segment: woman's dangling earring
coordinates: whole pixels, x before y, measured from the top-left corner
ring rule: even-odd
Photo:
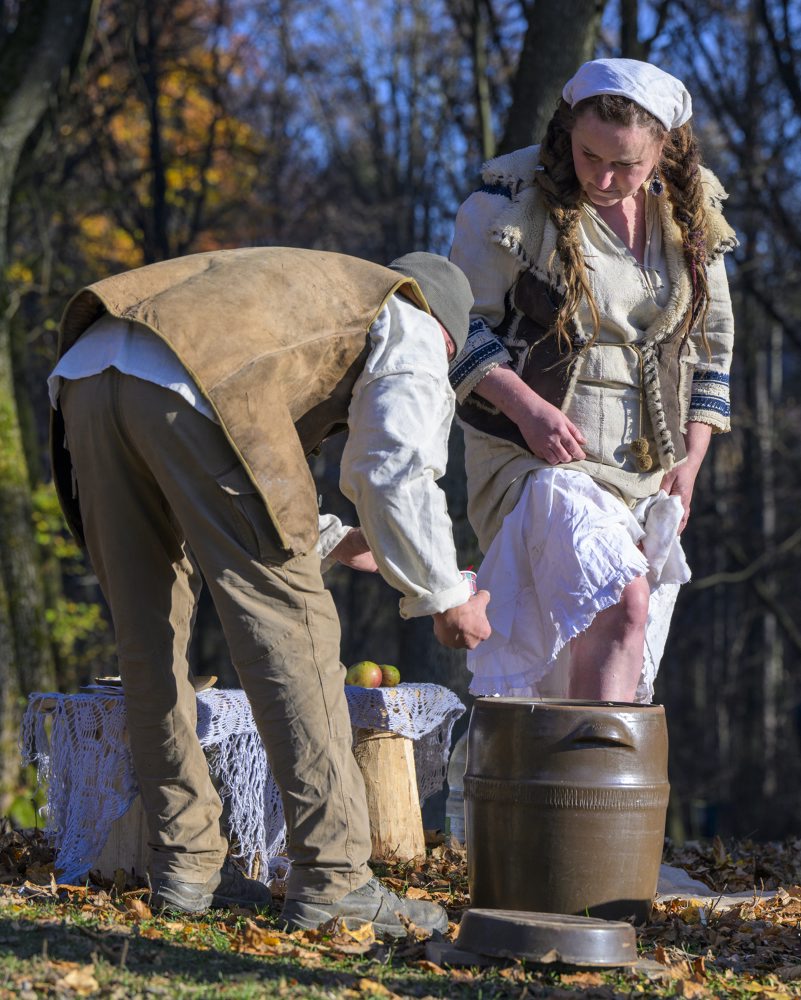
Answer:
[[[658,197],[664,192],[664,186],[659,177],[658,167],[654,167],[654,172],[649,185],[649,190],[652,195]]]

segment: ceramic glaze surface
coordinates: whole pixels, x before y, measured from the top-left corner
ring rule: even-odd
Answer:
[[[499,698],[477,698],[470,721],[464,791],[471,903],[474,907],[583,915],[643,922],[649,917],[662,855],[669,788],[667,776],[667,732],[663,707],[613,703]]]

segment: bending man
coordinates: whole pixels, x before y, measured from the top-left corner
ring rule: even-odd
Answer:
[[[454,399],[447,380],[448,361],[465,342],[472,296],[462,271],[435,254],[410,254],[386,267],[338,254],[286,248],[255,248],[191,255],[108,278],[80,291],[68,305],[62,322],[58,364],[51,376],[53,472],[67,520],[88,551],[113,617],[134,764],[149,825],[154,905],[198,913],[214,905],[265,905],[270,894],[226,862],[227,844],[220,827],[221,805],[195,732],[196,705],[187,656],[201,574],[209,587],[282,796],[292,865],[283,915],[289,924],[310,928],[334,916],[373,921],[381,932],[404,934],[398,911],[430,930],[446,925],[443,909],[393,896],[371,877],[369,828],[363,783],[352,753],[336,612],[321,580],[316,492],[305,456],[336,428],[349,427],[340,485],[356,506],[364,534],[387,581],[402,592],[402,616],[432,615],[437,639],[453,648],[472,648],[489,635],[486,591],[473,597],[459,573],[444,496],[434,482],[444,472]],[[355,535],[342,542],[352,552]]]

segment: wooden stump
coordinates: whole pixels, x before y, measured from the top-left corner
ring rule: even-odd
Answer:
[[[123,869],[129,874],[145,878],[149,853],[148,843],[149,833],[141,798],[138,794],[128,810],[112,824],[106,844],[96,862],[91,866],[92,870],[97,871],[105,878],[113,879],[117,869]]]
[[[369,729],[355,729],[354,753],[365,782],[372,844],[371,860],[391,860],[406,861],[425,855],[425,843],[417,784],[412,740],[395,733]]]

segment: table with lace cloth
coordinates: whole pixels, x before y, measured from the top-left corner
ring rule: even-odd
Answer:
[[[102,852],[113,823],[127,811],[139,794],[125,728],[125,706],[121,691],[110,688],[72,695],[32,693],[23,719],[21,745],[25,762],[36,764],[39,781],[47,786],[45,830],[55,848],[55,865],[62,883],[74,882],[89,872]],[[229,814],[229,833],[236,854],[250,870],[257,856],[260,860],[259,877],[268,882],[280,864],[286,833],[279,793],[243,690],[211,689],[198,693],[198,736]],[[345,688],[353,729],[368,728],[393,732],[413,740],[418,789],[421,802],[442,787],[446,775],[452,726],[466,708],[452,691],[436,684],[402,684],[395,687],[367,689],[351,686]]]

